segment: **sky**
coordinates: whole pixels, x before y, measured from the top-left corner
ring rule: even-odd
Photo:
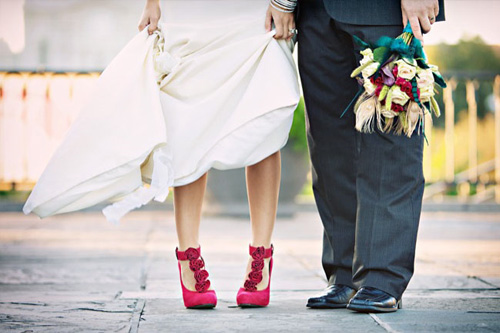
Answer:
[[[445,42],[451,44],[456,43],[462,36],[466,35],[470,36],[479,35],[489,44],[500,45],[500,0],[445,0],[445,7],[446,21],[434,24],[431,32],[424,37],[425,44],[430,45]]]

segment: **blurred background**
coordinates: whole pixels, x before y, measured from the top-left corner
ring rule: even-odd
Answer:
[[[415,275],[405,295],[405,310],[389,315],[352,316],[345,311],[305,311],[305,300],[324,287],[326,282],[320,260],[323,228],[314,203],[305,134],[304,103],[297,108],[288,144],[282,151],[283,169],[278,221],[273,238],[278,263],[273,270],[272,305],[266,313],[255,310],[241,312],[230,308],[243,277],[250,231],[246,198],[244,170],[211,171],[201,232],[203,250],[221,304],[216,312],[194,313],[183,309],[174,252],[177,243],[171,195],[165,203],[153,203],[127,215],[119,226],[108,223],[99,211],[104,205],[91,208],[89,212],[60,215],[41,220],[34,215],[26,216],[20,212],[27,196],[76,116],[102,70],[136,33],[145,0],[0,0],[0,332],[161,332],[173,331],[194,332],[249,331],[338,331],[443,332],[500,331],[500,36],[500,0],[445,0],[447,22],[434,24],[432,32],[425,37],[425,48],[430,62],[439,66],[449,86],[444,90],[438,89],[437,97],[442,113],[440,118],[427,121],[424,167],[427,184],[417,246]]]
[[[137,32],[137,25],[145,1],[137,0],[0,0],[0,210],[18,210],[68,129],[99,74],[119,51]],[[429,142],[425,149],[424,164],[427,185],[425,195],[425,209],[437,210],[457,207],[466,210],[473,206],[494,209],[500,204],[500,56],[500,24],[495,16],[500,12],[500,1],[479,0],[473,1],[446,1],[446,23],[436,23],[431,33],[426,36],[425,47],[430,63],[437,64],[449,84],[446,90],[438,89],[438,99],[442,112],[442,117],[427,121],[426,135]],[[283,176],[280,215],[292,215],[298,205],[313,206],[313,200],[305,137],[304,106],[302,102],[297,109],[289,143],[283,152]],[[243,170],[212,173],[210,178],[207,211],[239,215],[247,212]]]

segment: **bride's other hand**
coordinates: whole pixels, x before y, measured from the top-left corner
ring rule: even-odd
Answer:
[[[138,26],[139,31],[142,31],[145,27],[149,25],[148,30],[149,36],[157,29],[159,20],[161,15],[159,0],[147,0],[140,20]]]
[[[287,13],[281,12],[269,5],[266,15],[265,26],[267,32],[270,32],[272,29],[272,23],[274,22],[276,33],[274,36],[275,39],[289,39],[293,37],[293,33],[290,32],[290,30],[295,29],[295,22],[293,13]]]
[[[439,12],[439,5],[438,0],[421,0],[417,1],[413,0],[401,0],[401,6],[403,17],[403,24],[405,27],[409,20],[414,36],[423,43],[423,37],[422,33],[428,33],[431,29],[431,25],[434,23]]]

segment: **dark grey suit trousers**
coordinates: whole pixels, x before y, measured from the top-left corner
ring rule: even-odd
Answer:
[[[360,54],[354,47],[352,36],[355,35],[366,41],[375,41],[382,35],[395,37],[402,32],[402,25],[355,25],[338,22],[328,15],[322,0],[304,0],[299,2],[297,22],[298,30],[299,67],[306,105],[308,140],[312,165],[314,195],[324,229],[322,264],[330,284],[342,284],[357,288],[368,286],[380,289],[398,298],[402,295],[414,271],[415,246],[420,215],[424,182],[422,166],[423,150],[423,135],[414,134],[411,138],[377,132],[364,134],[355,131],[352,107],[342,119],[341,114],[358,91],[358,83],[349,75],[358,64]]]

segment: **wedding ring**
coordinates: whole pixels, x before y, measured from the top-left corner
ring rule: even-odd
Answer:
[[[296,29],[289,29],[289,32],[292,34],[297,34],[298,32],[298,30]]]

